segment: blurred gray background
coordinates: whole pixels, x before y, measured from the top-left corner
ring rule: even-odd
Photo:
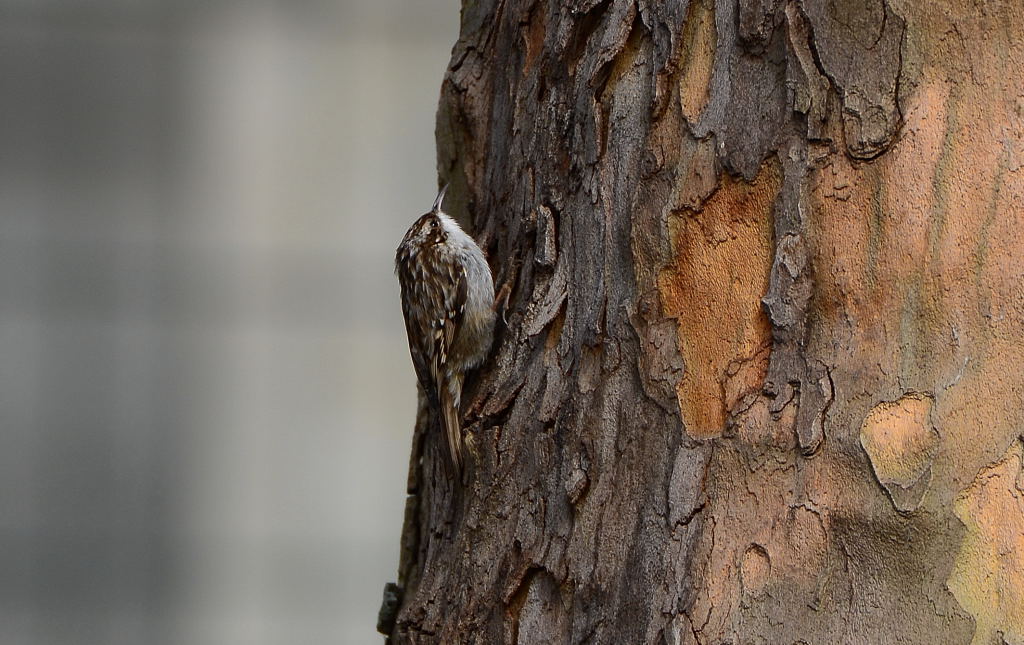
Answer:
[[[436,187],[434,117],[442,76],[458,30],[458,0],[337,0],[258,2],[143,0],[0,0],[0,644],[182,645],[376,643],[374,621],[384,581],[395,579],[415,393],[392,267],[394,249],[409,222],[430,207]]]

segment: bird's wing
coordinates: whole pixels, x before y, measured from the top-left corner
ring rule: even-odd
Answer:
[[[462,470],[460,405],[462,380],[460,372],[450,369],[448,364],[452,357],[451,352],[464,316],[468,290],[467,277],[463,266],[456,264],[445,267],[443,279],[446,283],[446,287],[439,296],[443,303],[443,315],[439,318],[432,337],[435,342],[431,367],[433,379],[437,386],[442,420],[449,450],[449,455],[456,474]]]
[[[399,264],[397,270],[402,294],[402,305],[410,353],[418,380],[432,406],[438,406],[437,392],[430,365],[429,350],[424,341],[430,334],[430,316],[422,307],[418,308],[411,305],[415,298],[419,298],[422,290],[417,284],[422,277],[414,275],[414,269],[406,264]]]
[[[461,466],[461,430],[459,416],[461,393],[461,379],[459,374],[449,378],[451,353],[464,317],[468,294],[468,283],[465,269],[458,262],[446,262],[436,258],[417,258],[420,262],[398,263],[398,276],[403,295],[403,309],[411,355],[418,379],[433,407],[439,410],[447,440],[451,462],[457,473]]]

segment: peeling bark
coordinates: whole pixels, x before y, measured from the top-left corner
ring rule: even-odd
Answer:
[[[461,30],[443,86],[437,126],[440,175],[450,183],[451,209],[489,252],[504,319],[491,358],[469,384],[464,413],[472,462],[460,485],[445,478],[438,443],[417,418],[397,592],[393,587],[380,622],[391,643],[959,643],[1024,642],[1022,506],[1021,425],[1024,395],[1024,8],[1020,3],[793,0],[578,1],[482,0],[463,6]]]

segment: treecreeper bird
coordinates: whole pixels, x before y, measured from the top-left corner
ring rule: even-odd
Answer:
[[[401,289],[401,301],[412,359],[418,379],[435,419],[439,417],[447,442],[450,462],[456,476],[461,470],[463,461],[460,406],[465,373],[483,363],[491,347],[495,320],[493,278],[483,252],[473,239],[449,216],[440,210],[447,186],[438,194],[431,211],[418,218],[408,230],[396,252],[396,271]]]

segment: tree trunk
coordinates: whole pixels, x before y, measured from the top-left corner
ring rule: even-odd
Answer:
[[[441,175],[452,183],[450,208],[489,252],[504,315],[491,357],[471,385],[464,415],[472,456],[460,487],[444,474],[442,444],[420,416],[411,466],[396,618],[383,620],[392,643],[736,643],[1024,643],[1024,290],[1024,4],[1018,0],[915,2],[908,0],[577,0],[480,0],[464,3],[460,36],[443,86],[437,130]]]

